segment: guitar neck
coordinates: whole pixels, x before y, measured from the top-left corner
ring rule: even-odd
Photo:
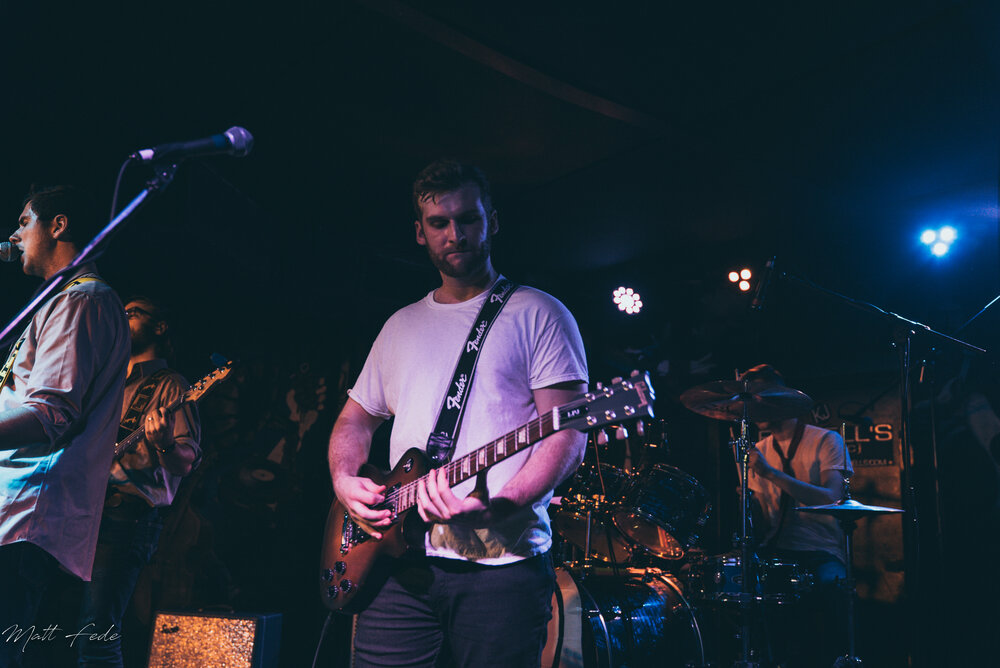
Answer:
[[[547,412],[490,443],[458,459],[444,465],[449,485],[453,487],[504,460],[522,451],[555,432],[552,412]],[[415,506],[419,481],[436,474],[436,470],[414,481],[403,485],[395,492],[395,512],[399,514]]]
[[[140,423],[140,426],[119,442],[115,447],[114,457],[117,458],[135,449],[140,441],[145,437],[145,425]],[[183,397],[178,397],[165,407],[165,410],[168,415],[177,410],[183,404]]]

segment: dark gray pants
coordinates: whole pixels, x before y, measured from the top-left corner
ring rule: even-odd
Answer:
[[[498,668],[538,667],[545,640],[546,626],[551,614],[554,573],[549,555],[545,554],[504,566],[482,566],[449,559],[431,558],[398,561],[391,567],[391,574],[375,599],[358,617],[355,641],[355,667],[408,666],[475,668],[494,666]]]

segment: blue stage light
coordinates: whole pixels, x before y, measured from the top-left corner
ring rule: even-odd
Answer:
[[[938,257],[942,257],[949,251],[950,245],[942,241],[938,241],[931,246],[931,253]]]
[[[957,239],[957,231],[954,227],[946,225],[942,227],[938,230],[938,236],[941,241],[949,245]]]
[[[929,246],[935,242],[938,238],[938,233],[934,230],[928,229],[924,230],[920,236],[920,241],[924,244]]]

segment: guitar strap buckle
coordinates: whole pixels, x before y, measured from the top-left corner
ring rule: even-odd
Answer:
[[[454,440],[449,433],[441,432],[432,432],[428,438],[427,447],[427,454],[431,461],[433,467],[437,468],[448,462],[454,449]]]

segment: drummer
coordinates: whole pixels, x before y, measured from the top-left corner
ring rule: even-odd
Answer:
[[[755,534],[764,538],[758,551],[761,557],[796,563],[811,572],[814,578],[814,594],[804,604],[820,614],[819,628],[826,630],[819,644],[798,637],[803,647],[819,651],[822,644],[835,654],[842,646],[839,615],[837,609],[843,597],[838,590],[838,582],[846,579],[846,558],[843,533],[837,521],[831,516],[793,511],[795,507],[838,503],[843,498],[845,475],[849,476],[853,471],[843,440],[837,432],[807,424],[804,416],[765,420],[763,415],[755,421],[760,432],[767,433],[749,452],[749,486],[760,506],[765,526]],[[786,386],[782,375],[770,365],[761,364],[745,372],[740,380],[750,380],[753,386]]]

